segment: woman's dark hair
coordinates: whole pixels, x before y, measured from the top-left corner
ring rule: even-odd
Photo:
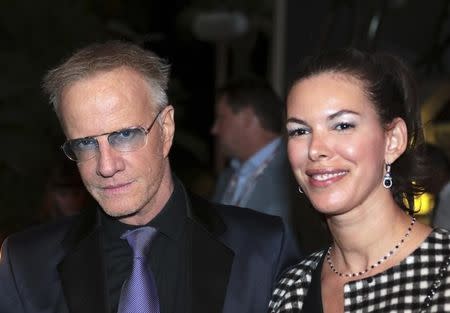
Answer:
[[[386,127],[397,117],[402,118],[407,126],[407,147],[405,151],[396,161],[392,168],[393,185],[391,189],[395,200],[400,207],[414,214],[414,197],[423,193],[426,182],[426,171],[423,153],[423,131],[421,121],[419,104],[416,92],[416,83],[411,70],[398,58],[390,54],[377,52],[365,52],[352,48],[347,48],[322,53],[318,55],[309,57],[304,60],[295,75],[290,89],[298,82],[309,77],[324,73],[333,73],[347,75],[361,81],[364,91],[373,104],[382,124]]]

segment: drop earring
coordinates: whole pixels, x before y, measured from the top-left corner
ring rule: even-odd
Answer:
[[[391,175],[391,165],[388,163],[387,162],[385,166],[386,172],[383,178],[383,186],[387,189],[388,189],[392,187],[393,183]]]
[[[300,185],[299,184],[298,189],[299,193],[303,194],[304,193]]]

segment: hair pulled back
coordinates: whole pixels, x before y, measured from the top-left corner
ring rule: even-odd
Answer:
[[[383,127],[387,129],[392,121],[396,118],[400,118],[405,121],[407,128],[407,147],[405,151],[392,166],[393,185],[391,191],[398,205],[411,213],[415,211],[413,198],[423,193],[427,176],[424,164],[423,147],[424,142],[419,103],[416,91],[416,83],[411,71],[406,64],[397,57],[391,54],[376,52],[366,52],[351,48],[323,52],[323,53],[306,58],[299,67],[291,84],[290,89],[298,82],[307,78],[324,73],[330,73],[341,74],[356,79],[360,82],[364,92],[371,101]]]

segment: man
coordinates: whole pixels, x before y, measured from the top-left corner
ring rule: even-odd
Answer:
[[[44,81],[44,87],[49,94],[67,139],[62,148],[69,158],[76,161],[84,184],[98,204],[98,208],[83,211],[82,215],[51,225],[46,225],[11,236],[3,245],[0,267],[0,313],[33,313],[56,312],[60,313],[159,312],[265,312],[276,276],[298,256],[290,237],[284,230],[280,219],[237,208],[214,205],[188,192],[180,181],[172,174],[168,157],[174,135],[174,108],[168,104],[166,93],[169,67],[151,52],[127,43],[113,41],[89,46],[77,52],[61,65],[49,72]],[[126,308],[145,301],[156,309]],[[152,242],[139,238],[142,231],[151,229]]]
[[[282,217],[285,223],[295,230],[300,245],[308,251],[315,250],[326,244],[328,237],[325,227],[321,225],[319,217],[310,206],[306,197],[299,194],[297,185],[290,169],[286,151],[286,143],[282,138],[284,105],[267,82],[251,77],[245,77],[230,82],[217,91],[216,116],[211,132],[217,139],[218,153],[230,160],[229,165],[220,173],[212,200],[220,203],[250,208],[265,213]]]

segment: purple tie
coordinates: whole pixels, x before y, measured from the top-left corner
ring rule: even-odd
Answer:
[[[147,255],[150,247],[150,243],[157,233],[157,229],[148,226],[125,232],[120,239],[126,239],[133,251],[133,263],[130,277],[125,282],[122,288],[119,304],[118,313],[160,313],[159,303],[155,280],[152,273],[147,267]]]

